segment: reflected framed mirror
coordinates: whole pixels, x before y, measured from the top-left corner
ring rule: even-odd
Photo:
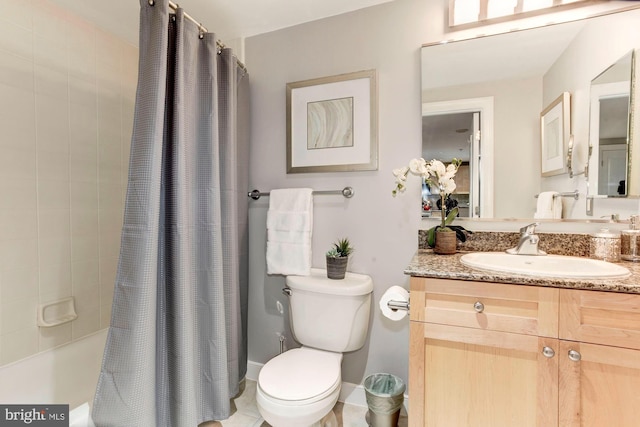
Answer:
[[[626,151],[612,154],[608,174],[615,179],[613,172],[625,174],[625,196],[640,196],[640,188],[633,188],[631,176],[640,166],[629,153],[640,153],[640,142],[635,140],[631,131],[635,97],[638,86],[631,78],[638,56],[632,53],[640,46],[640,5],[628,10],[566,23],[452,42],[424,45],[421,50],[422,70],[421,98],[422,102],[423,138],[422,156],[427,160],[434,158],[449,162],[452,157],[462,158],[469,171],[468,194],[458,194],[458,203],[470,206],[463,215],[471,218],[512,219],[533,219],[536,214],[538,193],[552,191],[571,197],[562,197],[562,219],[590,219],[585,210],[587,196],[607,197],[611,185],[607,183],[607,194],[594,192],[599,173],[598,164],[603,156],[608,156],[607,149],[600,156],[600,144],[592,140],[592,109],[591,93],[597,85],[610,78],[607,70],[621,74],[619,65],[626,64],[627,86],[636,88],[628,93],[626,115],[620,106],[626,102],[621,97],[602,103],[602,114],[621,114],[619,120],[627,123]],[[540,113],[564,92],[571,93],[570,127],[572,138],[571,177],[568,172],[552,176],[541,176]],[[613,140],[602,145],[616,145]],[[476,125],[466,114],[471,113]]]
[[[589,160],[589,168],[592,172],[588,177],[590,194],[611,197],[626,197],[629,193],[629,187],[635,184],[628,181],[629,169],[629,144],[631,133],[630,127],[632,114],[631,94],[635,57],[635,51],[632,50],[624,55],[591,81],[590,94],[590,128],[589,143],[592,154]],[[638,188],[631,188],[631,194],[637,193]]]

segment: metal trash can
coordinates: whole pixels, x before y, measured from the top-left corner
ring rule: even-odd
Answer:
[[[369,410],[367,414],[367,422],[369,426],[376,427],[396,427],[399,419],[400,411],[404,398],[404,393],[406,386],[402,379],[394,375],[385,373],[371,374],[365,379],[364,384],[367,402]]]

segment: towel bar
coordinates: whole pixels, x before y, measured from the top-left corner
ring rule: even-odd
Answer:
[[[579,192],[580,191],[576,190],[572,192],[565,192],[559,193],[556,195],[554,195],[554,199],[556,197],[571,197],[578,201],[579,197]],[[533,197],[538,198],[539,195],[537,194]]]
[[[355,193],[352,187],[347,186],[341,190],[314,190],[313,193],[315,195],[334,195],[341,194],[344,198],[349,198],[353,197],[354,193]],[[262,196],[269,196],[270,192],[261,192],[255,189],[248,193],[248,197],[250,197],[254,200],[258,200]]]

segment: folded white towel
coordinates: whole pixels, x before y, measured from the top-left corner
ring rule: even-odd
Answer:
[[[562,199],[557,191],[548,191],[546,192],[541,192],[538,197],[537,208],[533,218],[537,219],[562,219]]]
[[[313,206],[312,189],[308,188],[298,189],[279,189],[270,191],[270,203],[267,215],[267,248],[266,257],[268,274],[297,275],[310,275],[312,254],[311,249],[311,242],[313,223]]]

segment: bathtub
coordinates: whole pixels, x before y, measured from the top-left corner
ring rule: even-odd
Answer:
[[[89,416],[89,402],[92,402],[101,365],[102,357],[107,335],[107,328],[93,334],[65,345],[29,357],[0,368],[0,402],[4,404],[70,404],[70,427],[89,427],[93,426]]]
[[[71,410],[69,416],[69,427],[96,427],[91,418],[90,410],[90,406],[88,402],[86,402],[81,405]]]

